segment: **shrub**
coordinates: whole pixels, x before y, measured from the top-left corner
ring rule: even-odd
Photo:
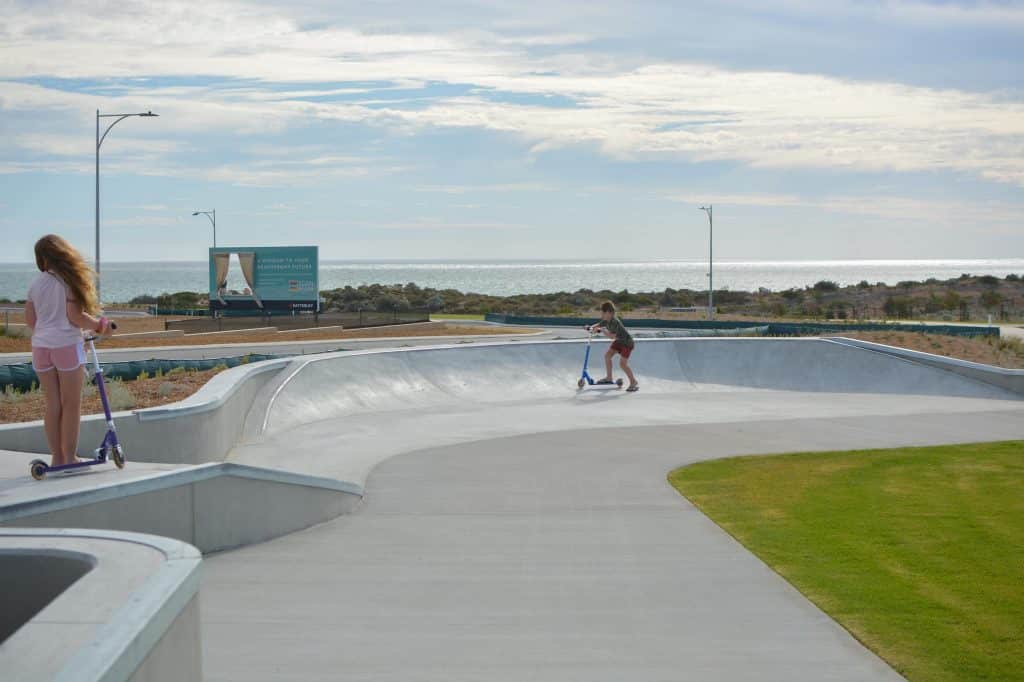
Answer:
[[[823,292],[834,292],[839,290],[839,286],[836,282],[828,280],[822,280],[815,283],[812,288],[816,291]]]
[[[1003,300],[1002,295],[995,291],[989,290],[985,290],[981,295],[979,300],[983,308],[990,310],[998,306]]]
[[[122,411],[130,409],[135,406],[135,398],[121,380],[114,380],[107,383],[106,384],[109,405],[112,411]]]
[[[174,388],[174,384],[168,381],[164,381],[159,385],[158,389],[158,393],[160,397],[166,398],[173,392]]]

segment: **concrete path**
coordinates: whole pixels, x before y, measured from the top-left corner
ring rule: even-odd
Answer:
[[[673,467],[698,460],[735,454],[937,443],[1024,437],[1024,410],[989,412],[849,417],[658,426],[533,434],[433,448],[388,459],[370,474],[364,506],[356,513],[276,541],[206,559],[202,605],[206,672],[209,680],[752,680],[886,680],[900,677],[671,489],[664,478]]]

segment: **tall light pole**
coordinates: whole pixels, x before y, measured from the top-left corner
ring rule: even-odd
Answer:
[[[709,221],[709,269],[708,273],[709,283],[708,306],[708,320],[714,319],[713,292],[713,207],[710,203],[708,206],[702,206],[698,209],[703,211],[707,214]]]
[[[194,211],[191,216],[206,215],[211,222],[213,227],[213,247],[216,248],[216,212],[214,208],[213,210],[209,211]]]
[[[143,117],[158,117],[150,111],[141,113],[123,114],[102,114],[97,109],[96,114],[95,175],[95,264],[97,301],[100,296],[100,271],[101,267],[100,256],[100,205],[99,158],[100,148],[107,135],[113,127],[123,119],[134,116]],[[115,118],[100,136],[100,132],[100,118]]]

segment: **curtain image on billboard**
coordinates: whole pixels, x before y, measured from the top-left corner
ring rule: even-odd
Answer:
[[[232,299],[254,300],[258,308],[262,308],[263,304],[256,292],[255,281],[255,254],[251,252],[228,253],[214,253],[217,287],[216,296],[220,303],[226,307],[230,307]],[[237,272],[241,273],[244,287],[233,288],[229,285],[229,281],[236,280],[231,283],[237,286],[237,276],[232,277]],[[231,265],[237,261],[238,269],[233,269]]]

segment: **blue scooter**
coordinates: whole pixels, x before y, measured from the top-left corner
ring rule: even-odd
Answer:
[[[118,469],[123,469],[126,462],[123,449],[118,440],[105,388],[103,376],[103,370],[99,363],[94,343],[101,338],[97,335],[91,335],[84,340],[89,345],[94,371],[94,378],[104,411],[106,420],[107,430],[99,447],[94,450],[94,458],[79,460],[72,463],[58,466],[51,466],[41,459],[34,459],[30,465],[30,472],[33,478],[41,481],[48,473],[72,471],[106,463],[109,457]],[[112,321],[109,326],[112,330],[118,328]]]
[[[621,388],[623,385],[623,379],[619,378],[613,382],[600,382],[593,379],[589,374],[588,369],[588,365],[591,348],[591,343],[594,333],[594,327],[586,327],[588,334],[582,372],[581,376],[578,382],[578,389],[583,389],[586,385],[605,388]]]

